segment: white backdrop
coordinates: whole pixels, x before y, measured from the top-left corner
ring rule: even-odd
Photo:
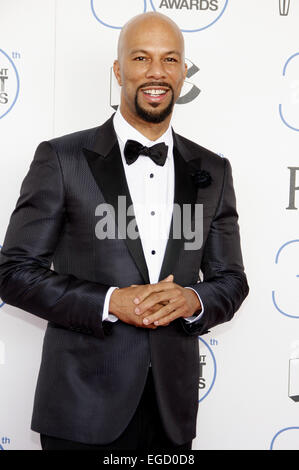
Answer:
[[[111,66],[115,57],[119,26],[136,14],[155,9],[172,17],[184,31],[188,63],[200,69],[188,80],[182,92],[185,101],[188,92],[197,90],[198,96],[190,102],[176,106],[173,124],[177,132],[230,159],[232,165],[240,219],[243,255],[251,293],[232,321],[217,327],[200,339],[202,372],[198,421],[198,435],[193,444],[194,449],[299,449],[299,403],[289,397],[289,380],[293,394],[299,396],[299,310],[299,244],[298,221],[299,193],[299,43],[298,38],[299,0],[286,1],[272,0],[155,0],[42,0],[0,0],[0,130],[1,182],[0,245],[2,244],[11,213],[18,197],[20,185],[29,167],[35,149],[40,141],[74,131],[99,125],[111,115],[119,93],[114,79],[110,82]],[[32,406],[46,322],[18,309],[2,304],[0,299],[0,449],[40,449],[39,436],[30,430]],[[295,203],[289,210],[290,175],[295,175]]]

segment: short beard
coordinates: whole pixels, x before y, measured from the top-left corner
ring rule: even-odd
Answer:
[[[172,113],[174,105],[174,95],[172,90],[171,89],[172,96],[171,100],[169,104],[165,109],[160,112],[154,113],[155,112],[148,111],[143,108],[139,105],[137,95],[138,95],[138,91],[136,92],[135,99],[135,107],[137,115],[142,119],[147,122],[151,123],[155,123],[157,124],[162,122]],[[159,105],[155,104],[151,106],[153,107],[153,108]]]

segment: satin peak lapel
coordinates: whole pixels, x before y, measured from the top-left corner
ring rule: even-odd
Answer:
[[[92,149],[82,149],[89,165],[92,174],[107,203],[113,206],[115,213],[115,221],[116,235],[120,231],[121,235],[143,278],[145,284],[149,283],[149,277],[148,270],[139,234],[135,239],[129,238],[121,232],[121,228],[118,223],[120,217],[118,205],[118,196],[125,196],[125,211],[126,215],[129,206],[133,207],[131,197],[127,183],[116,135],[114,130],[112,117],[100,127],[96,137],[95,143]],[[135,217],[134,213],[130,212],[130,217],[124,220],[133,220]]]
[[[175,181],[174,198],[174,203],[180,206],[181,219],[180,230],[180,238],[174,238],[174,222],[173,215],[171,222],[168,243],[167,243],[164,257],[159,277],[159,281],[171,274],[175,274],[175,266],[181,251],[184,249],[184,243],[189,240],[185,238],[184,233],[183,221],[182,217],[184,204],[191,204],[191,221],[194,221],[194,209],[197,196],[197,189],[195,186],[189,173],[188,161],[194,159],[194,158],[186,144],[183,143],[178,135],[173,132],[174,144],[173,154],[174,160]],[[198,159],[198,166],[200,166],[200,159]]]

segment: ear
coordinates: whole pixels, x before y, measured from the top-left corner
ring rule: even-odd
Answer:
[[[185,66],[184,75],[184,80],[185,80],[187,75],[188,69],[188,67],[186,63],[183,65]]]
[[[115,60],[113,64],[113,67],[114,73],[119,85],[122,86],[121,77],[119,61],[117,60]]]

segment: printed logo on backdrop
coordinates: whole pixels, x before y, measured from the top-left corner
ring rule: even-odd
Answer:
[[[180,96],[176,102],[176,104],[185,104],[190,103],[190,102],[195,100],[201,91],[196,85],[188,81],[188,79],[189,79],[199,72],[200,69],[192,62],[188,59],[186,57],[185,61],[188,67],[187,75],[182,88]]]
[[[212,346],[217,346],[218,342],[214,339],[210,339],[210,345],[204,340],[200,337],[197,337],[201,343],[199,346],[200,355],[199,368],[200,366],[199,375],[199,402],[203,401],[208,395],[211,391],[215,383],[217,371],[216,359],[211,347]]]
[[[91,0],[91,9],[94,16],[101,24],[109,28],[120,29],[132,17],[147,11],[156,11],[164,14],[170,17],[176,22],[183,32],[195,32],[203,30],[215,24],[223,16],[228,4],[228,0],[132,0],[128,1],[120,0],[111,0],[104,2],[101,0]]]
[[[147,4],[146,0],[109,0],[105,1],[101,0],[91,0],[91,9],[94,16],[101,24],[107,27],[117,29],[121,29],[124,24],[132,17],[142,13],[146,12],[147,8]]]
[[[193,101],[197,98],[201,91],[199,87],[192,82],[187,80],[194,76],[198,73],[200,69],[192,62],[186,58],[185,61],[188,67],[187,76],[182,88],[180,96],[175,104],[185,104],[189,103]],[[110,72],[110,106],[116,111],[118,107],[120,102],[120,88],[115,77],[112,66]]]
[[[278,0],[279,2],[279,11],[281,16],[287,16],[289,14],[290,4],[291,3],[290,0]]]
[[[273,290],[272,293],[272,300],[275,307],[278,312],[287,317],[295,319],[299,319],[298,303],[299,279],[299,270],[297,261],[299,257],[299,240],[297,239],[284,243],[279,249],[276,255],[275,264],[279,266],[279,272],[277,277],[278,281],[279,289]]]
[[[228,0],[150,0],[151,5],[154,11],[155,11],[165,14],[175,21],[183,32],[197,32],[208,28],[215,24],[223,15],[228,5]]]
[[[289,195],[289,204],[287,208],[286,206],[286,210],[298,210],[297,206],[296,205],[296,196],[297,190],[299,193],[299,167],[287,167],[290,171]],[[298,180],[298,187],[297,184],[297,178]]]
[[[291,353],[289,361],[288,382],[288,397],[295,402],[299,403],[299,340],[294,340],[291,344]]]
[[[2,446],[5,445],[10,444],[10,440],[9,438],[5,436],[6,437],[2,437],[0,441],[0,450],[4,450],[6,449]]]
[[[4,50],[0,49],[0,119],[7,115],[11,110],[15,104],[17,100],[19,93],[19,77],[17,69],[12,59]]]
[[[290,56],[286,61],[284,65],[282,74],[284,78],[284,99],[283,103],[279,104],[279,114],[282,121],[287,127],[294,131],[299,132],[299,51]]]
[[[271,442],[270,446],[270,450],[299,450],[299,426],[294,426],[292,427],[287,427],[282,429],[275,434]]]

